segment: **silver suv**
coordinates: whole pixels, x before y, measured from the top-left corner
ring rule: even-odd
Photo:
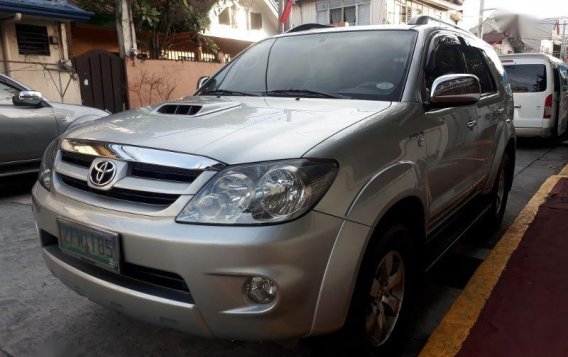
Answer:
[[[494,228],[502,219],[512,181],[515,153],[512,94],[494,50],[471,34],[421,17],[412,25],[320,29],[292,32],[256,43],[204,83],[194,97],[118,114],[75,129],[54,141],[45,153],[38,182],[33,189],[34,208],[44,258],[52,273],[73,290],[102,305],[146,321],[203,336],[233,339],[282,339],[331,334],[338,344],[376,353],[395,348],[409,319],[421,271],[429,267],[471,224],[482,219]]]

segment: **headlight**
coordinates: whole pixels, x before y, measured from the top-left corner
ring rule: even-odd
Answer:
[[[300,160],[287,161],[253,164],[226,168],[213,177],[190,201],[177,218],[177,222],[188,223],[213,224],[241,224],[245,225],[282,222],[291,220],[300,216],[316,204],[331,185],[337,173],[337,163],[330,161]]]
[[[45,151],[43,157],[39,170],[38,181],[45,189],[50,190],[52,182],[52,176],[53,166],[60,140],[56,139],[51,142]]]

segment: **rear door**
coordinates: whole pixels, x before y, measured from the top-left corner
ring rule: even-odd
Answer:
[[[466,69],[469,74],[475,75],[479,78],[482,93],[479,101],[476,105],[477,109],[477,133],[474,144],[475,152],[478,156],[474,158],[479,161],[474,173],[476,180],[485,181],[490,171],[499,134],[504,121],[504,93],[500,91],[494,77],[493,72],[497,71],[482,49],[472,46],[463,46],[462,48],[466,65]]]
[[[514,100],[514,123],[516,128],[542,128],[548,126],[543,126],[544,107],[547,96],[552,94],[553,83],[552,74],[545,62],[525,59],[517,59],[504,61],[503,62],[513,92]]]
[[[52,140],[58,136],[58,130],[53,109],[48,106],[39,107],[25,106],[15,106],[12,101],[12,96],[17,94],[21,89],[13,84],[0,80],[0,164],[8,162],[40,160],[46,147]]]

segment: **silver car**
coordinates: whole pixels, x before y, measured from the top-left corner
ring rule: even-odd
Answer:
[[[511,93],[495,51],[469,33],[422,17],[412,25],[320,29],[292,32],[257,43],[204,82],[194,97],[110,116],[66,133],[46,151],[33,199],[43,256],[49,269],[68,287],[102,305],[141,320],[203,336],[231,339],[285,339],[328,334],[333,347],[376,353],[396,350],[410,317],[421,275],[472,224],[483,219],[487,227],[497,227],[502,219],[513,177],[515,142]]]
[[[67,129],[108,115],[108,113],[99,109],[82,106],[52,102],[42,97],[41,93],[34,91],[22,84],[0,73],[0,177],[33,172],[37,172],[44,151],[49,144]]]

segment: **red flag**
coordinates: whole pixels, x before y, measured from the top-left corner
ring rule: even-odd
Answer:
[[[286,3],[281,16],[280,22],[284,25],[287,21],[292,9],[294,2],[294,0],[286,0]]]

